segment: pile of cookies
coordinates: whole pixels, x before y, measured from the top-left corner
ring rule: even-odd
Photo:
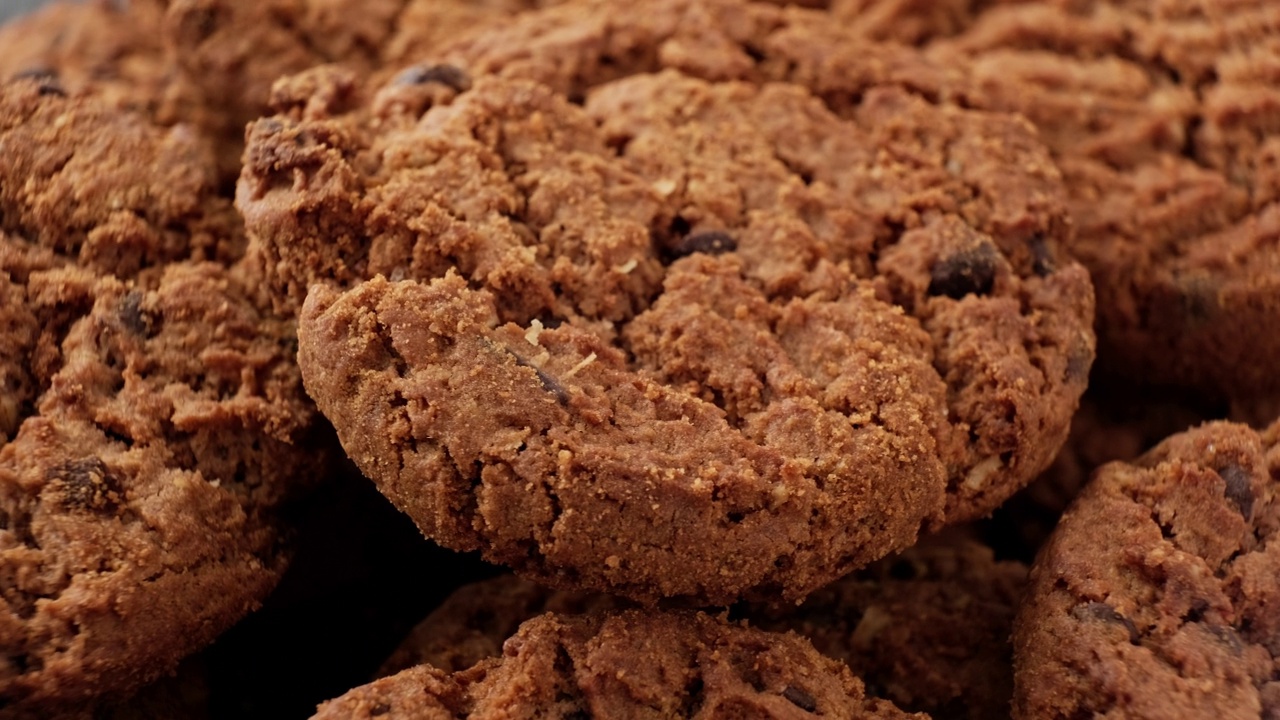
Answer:
[[[0,31],[0,717],[407,717],[1280,718],[1280,428],[1280,47],[1280,6],[1268,0],[939,0],[848,0],[795,4],[739,0],[101,0],[55,4]],[[269,626],[310,611],[331,636],[368,638],[255,666],[281,642]],[[327,678],[279,690],[305,654]],[[255,693],[227,666],[260,667],[270,692]],[[324,604],[349,584],[360,602]]]

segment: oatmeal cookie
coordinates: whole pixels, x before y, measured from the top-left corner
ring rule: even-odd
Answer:
[[[911,543],[921,523],[941,524],[985,513],[1046,465],[1065,432],[1092,358],[1091,291],[1082,267],[1057,261],[1053,249],[1068,230],[1057,171],[1017,118],[936,105],[897,86],[869,87],[840,113],[796,83],[710,82],[671,71],[631,76],[594,88],[581,108],[543,84],[489,76],[472,79],[454,66],[417,67],[365,101],[349,75],[319,70],[280,87],[279,114],[254,124],[237,202],[286,306],[319,280],[303,317],[300,360],[311,392],[338,428],[349,454],[430,536],[450,547],[476,550],[551,584],[616,591],[641,600],[673,595],[724,603],[751,589],[797,598],[837,576]]]
[[[848,718],[925,718],[905,713],[885,701],[867,698],[859,681],[842,664],[819,655],[806,641],[793,634],[769,633],[699,613],[628,612],[574,616],[546,614],[528,621],[504,644],[502,656],[453,674],[424,664],[361,687],[320,706],[315,718],[490,718],[520,716],[556,718],[582,717],[805,718],[817,715]]]
[[[1274,681],[1280,629],[1275,607],[1280,598],[1280,544],[1274,541],[1280,525],[1276,478],[1280,476],[1280,423],[1260,433],[1242,425],[1218,422],[1175,435],[1131,463],[1111,463],[1100,468],[1063,517],[1033,567],[1026,599],[1015,620],[1015,717],[1062,718],[1111,715],[1132,718],[1267,718],[1280,710],[1280,686]]]

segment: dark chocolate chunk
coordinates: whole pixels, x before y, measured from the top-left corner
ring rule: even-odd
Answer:
[[[714,255],[737,250],[736,240],[727,233],[719,231],[706,231],[687,235],[674,239],[667,248],[668,253],[673,259],[687,256],[699,252]]]
[[[535,373],[545,390],[555,395],[559,404],[567,406],[569,398],[567,390],[554,378],[540,368],[533,365],[515,353],[511,353],[518,365],[532,369]]]
[[[1254,500],[1249,474],[1245,469],[1237,465],[1229,465],[1218,470],[1218,473],[1225,483],[1224,495],[1236,505],[1243,517],[1247,519],[1251,518]]]
[[[782,696],[798,707],[807,712],[814,712],[817,708],[817,704],[815,698],[807,692],[789,684],[783,691]]]
[[[13,80],[27,79],[36,81],[38,85],[38,93],[42,96],[51,95],[61,97],[66,97],[67,93],[61,85],[59,75],[55,70],[43,67],[29,69],[12,75]]]
[[[1244,652],[1244,644],[1236,631],[1231,626],[1217,625],[1204,625],[1204,629],[1224,645],[1225,645],[1234,657],[1241,657]]]
[[[47,475],[51,490],[58,494],[61,504],[69,509],[102,512],[114,512],[124,500],[124,493],[119,481],[104,462],[99,457],[89,457],[78,460],[68,461],[49,469]]]
[[[996,272],[998,255],[994,247],[985,243],[936,261],[931,270],[931,281],[927,291],[930,296],[943,295],[958,300],[970,294],[984,295],[991,292],[994,282]]]
[[[1053,273],[1056,268],[1056,262],[1044,237],[1040,235],[1035,235],[1028,242],[1028,246],[1031,252],[1033,263],[1032,268],[1036,275],[1045,277]]]
[[[412,85],[424,85],[430,83],[437,83],[442,84],[458,92],[463,92],[471,88],[471,81],[467,74],[461,69],[455,66],[446,64],[420,65],[411,67],[398,74],[394,80],[394,84],[403,86]]]
[[[121,302],[119,313],[122,324],[130,331],[138,335],[146,335],[149,324],[148,319],[144,316],[141,306],[143,296],[140,291],[135,290],[128,293]]]
[[[1089,620],[1100,621],[1108,624],[1121,625],[1128,631],[1130,642],[1135,645],[1140,644],[1140,634],[1132,621],[1121,614],[1114,608],[1104,602],[1094,602],[1081,603],[1072,608],[1071,613],[1072,617],[1078,620]]]

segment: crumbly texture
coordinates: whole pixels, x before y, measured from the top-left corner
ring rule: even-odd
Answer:
[[[252,2],[232,0],[170,0],[163,21],[163,31],[168,50],[167,61],[191,87],[206,112],[202,129],[220,147],[220,166],[232,179],[239,171],[245,124],[264,113],[273,83],[281,77],[333,62],[362,75],[390,63],[397,66],[413,61],[447,40],[454,41],[491,23],[499,22],[513,13],[536,5],[536,0],[267,0]]]
[[[171,124],[192,110],[192,99],[177,80],[174,70],[166,64],[161,29],[164,9],[160,0],[131,0],[127,4],[110,0],[89,0],[85,2],[62,0],[0,26],[0,81],[29,76],[43,81],[48,91],[78,96],[92,96],[111,107],[139,112],[163,124]]]
[[[1068,510],[1032,569],[1028,593],[1015,621],[1015,717],[1031,719],[1106,716],[1133,718],[1272,718],[1280,711],[1280,688],[1275,681],[1280,643],[1280,623],[1274,610],[1280,599],[1280,484],[1280,423],[1260,433],[1241,425],[1214,422],[1170,438],[1134,462],[1104,465]]]
[[[991,549],[961,534],[948,532],[928,539],[897,556],[886,559],[819,590],[798,608],[754,609],[747,614],[759,628],[774,631],[792,630],[812,642],[820,653],[844,663],[866,684],[868,694],[887,699],[907,710],[923,712],[936,719],[973,720],[1008,718],[1013,690],[1011,632],[1013,620],[1027,577],[1027,567],[1018,562],[995,561]]]
[[[1066,231],[1057,172],[1016,118],[938,107],[895,87],[871,88],[843,118],[796,84],[708,83],[670,71],[632,76],[596,88],[581,109],[542,85],[517,80],[456,78],[437,65],[435,72],[394,81],[362,110],[343,74],[316,72],[295,81],[311,94],[282,93],[281,114],[254,124],[238,198],[265,268],[275,271],[286,304],[315,280],[346,285],[384,274],[345,297],[317,288],[303,318],[300,359],[310,392],[335,424],[350,455],[429,536],[456,549],[474,549],[552,584],[615,591],[644,601],[671,595],[724,603],[752,588],[794,599],[848,571],[911,544],[921,523],[940,524],[986,512],[1047,463],[1064,434],[1092,358],[1091,291],[1082,267],[1055,264],[1052,245]]]
[[[1191,398],[1167,388],[1157,391],[1141,388],[1121,388],[1105,384],[1093,384],[1085,394],[1071,424],[1071,431],[1065,444],[1048,469],[998,509],[992,519],[992,530],[998,535],[1003,549],[1029,562],[1048,538],[1059,518],[1085,485],[1094,470],[1108,462],[1133,460],[1172,434],[1186,430],[1211,418],[1221,417],[1226,408],[1196,404]]]
[[[24,78],[0,84],[0,151],[6,159],[0,166],[0,230],[54,250],[89,270],[129,278],[148,267],[182,259],[230,261],[244,253],[244,237],[241,222],[228,200],[219,196],[211,153],[187,128],[158,128],[144,115],[110,106],[97,97],[68,97],[46,78]]]
[[[554,590],[512,575],[503,575],[492,579],[465,585],[452,593],[408,634],[378,670],[378,677],[386,677],[424,663],[448,673],[463,671],[487,659],[501,656],[503,643],[517,631],[522,623],[545,613],[572,615],[619,610],[626,606],[625,602],[604,594]]]
[[[0,145],[7,159],[0,171],[0,323],[0,377],[7,392],[0,404],[0,707],[5,717],[63,716],[105,707],[165,673],[253,608],[273,587],[286,561],[276,512],[317,476],[324,453],[308,446],[314,414],[295,363],[295,322],[266,312],[259,281],[246,266],[227,265],[243,251],[243,236],[229,201],[217,198],[211,157],[183,128],[160,129],[139,112],[110,105],[100,93],[69,94],[48,77],[29,77],[0,85]]]
[[[969,66],[974,78],[964,97],[970,106],[1021,112],[1035,124],[1063,170],[1078,231],[1070,253],[1090,268],[1099,294],[1099,371],[1120,380],[1194,389],[1216,401],[1280,397],[1280,378],[1272,371],[1280,357],[1280,334],[1273,332],[1280,309],[1280,111],[1280,5],[1265,0],[1219,3],[1190,0],[1159,2],[1026,0],[990,5],[953,28],[936,27],[932,35],[959,34],[932,42],[929,53],[940,62]]]
[[[234,2],[230,0],[90,0],[58,2],[0,28],[0,81],[20,76],[40,77],[48,88],[74,96],[92,95],[109,106],[139,112],[160,126],[184,125],[215,155],[217,178],[228,186],[239,172],[244,125],[264,112],[273,81],[319,64],[338,63],[365,74],[387,64],[401,65],[518,11],[551,1],[525,0],[266,0],[259,2]]]
[[[526,622],[504,646],[502,656],[453,675],[426,664],[374,682],[321,705],[315,718],[464,718],[535,717],[554,719],[581,717],[636,718],[808,718],[816,715],[847,718],[925,718],[900,711],[887,702],[866,698],[861,684],[844,665],[819,655],[810,644],[793,634],[768,633],[699,613],[649,613],[636,610],[574,617],[548,614]]]
[[[278,578],[284,559],[273,511],[316,470],[299,448],[311,411],[301,395],[299,374],[292,362],[292,324],[257,312],[244,285],[218,265],[177,264],[166,267],[154,286],[129,285],[109,276],[93,283],[91,312],[73,323],[61,344],[61,361],[36,409],[0,453],[0,699],[12,713],[62,711],[101,695],[125,694],[172,668],[182,656],[202,646],[257,604]],[[33,276],[27,288],[37,296],[58,296],[57,277]]]
[[[928,713],[932,718],[981,719],[1008,717],[1012,690],[1012,649],[1008,641],[1014,614],[1028,573],[1025,564],[995,561],[990,549],[962,534],[949,532],[931,537],[900,555],[880,561],[816,592],[799,608],[786,604],[741,608],[754,626],[773,632],[795,631],[825,656],[846,664],[867,685],[867,694],[889,700],[904,709]],[[599,594],[553,590],[510,575],[461,587],[413,629],[378,672],[384,677],[424,663],[451,674],[501,655],[503,643],[524,622],[543,613],[576,614],[616,610],[623,606],[615,597]]]

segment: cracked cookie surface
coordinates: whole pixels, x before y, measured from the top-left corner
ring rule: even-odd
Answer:
[[[603,589],[645,599],[676,595],[721,603],[752,590],[797,598],[835,577],[911,543],[919,527],[983,514],[1046,464],[1065,431],[1092,357],[1091,292],[1082,267],[1056,263],[1054,247],[1068,231],[1057,173],[1024,124],[1012,117],[939,106],[894,85],[871,87],[840,113],[795,83],[708,82],[673,71],[632,75],[592,89],[581,107],[536,82],[440,72],[420,81],[421,66],[364,103],[347,77],[322,71],[298,78],[296,96],[282,85],[281,114],[255,123],[237,200],[286,307],[313,282],[331,282],[351,293],[316,287],[302,318],[300,360],[311,392],[337,427],[349,454],[428,535],[454,548],[472,548],[552,584]]]
[[[9,717],[63,716],[120,699],[173,668],[253,608],[275,584],[286,562],[278,510],[318,474],[322,453],[303,445],[310,437],[314,408],[304,396],[295,362],[295,323],[264,310],[258,284],[245,268],[200,260],[234,258],[238,241],[222,220],[234,216],[229,202],[213,199],[209,156],[192,153],[182,134],[149,126],[143,116],[104,105],[99,98],[41,92],[38,78],[0,86],[0,141],[11,159],[3,171],[23,181],[0,183],[5,232],[0,233],[0,377],[6,393],[0,404],[0,714]]]
[[[937,61],[968,66],[973,76],[964,98],[970,106],[1024,113],[1035,125],[1062,167],[1079,233],[1068,252],[1090,268],[1098,291],[1099,371],[1114,380],[1195,390],[1213,402],[1280,398],[1280,382],[1272,370],[1280,356],[1274,320],[1280,316],[1280,93],[1280,5],[1263,0],[1222,3],[1188,0],[1149,3],[1120,0],[1043,0],[980,4],[967,0],[935,4],[853,0],[888,18],[883,29],[928,25],[916,40],[928,40],[928,53]],[[937,12],[945,5],[955,11],[942,23]]]
[[[1103,465],[1065,514],[1032,569],[1028,592],[1014,625],[1016,718],[1064,718],[1111,714],[1134,718],[1268,718],[1280,709],[1280,685],[1276,680],[1280,629],[1274,609],[1280,597],[1280,553],[1275,539],[1280,526],[1277,480],[1280,476],[1280,424],[1260,433],[1233,423],[1213,423],[1173,436],[1133,462]]]
[[[576,617],[549,613],[528,621],[504,644],[502,657],[487,660],[465,671],[452,674],[424,664],[355,689],[320,706],[315,718],[490,718],[520,716],[555,718],[589,717],[788,718],[823,716],[865,719],[926,717],[904,713],[885,701],[867,698],[859,681],[842,664],[819,655],[805,640],[791,633],[769,633],[700,613],[629,612],[599,613]]]

